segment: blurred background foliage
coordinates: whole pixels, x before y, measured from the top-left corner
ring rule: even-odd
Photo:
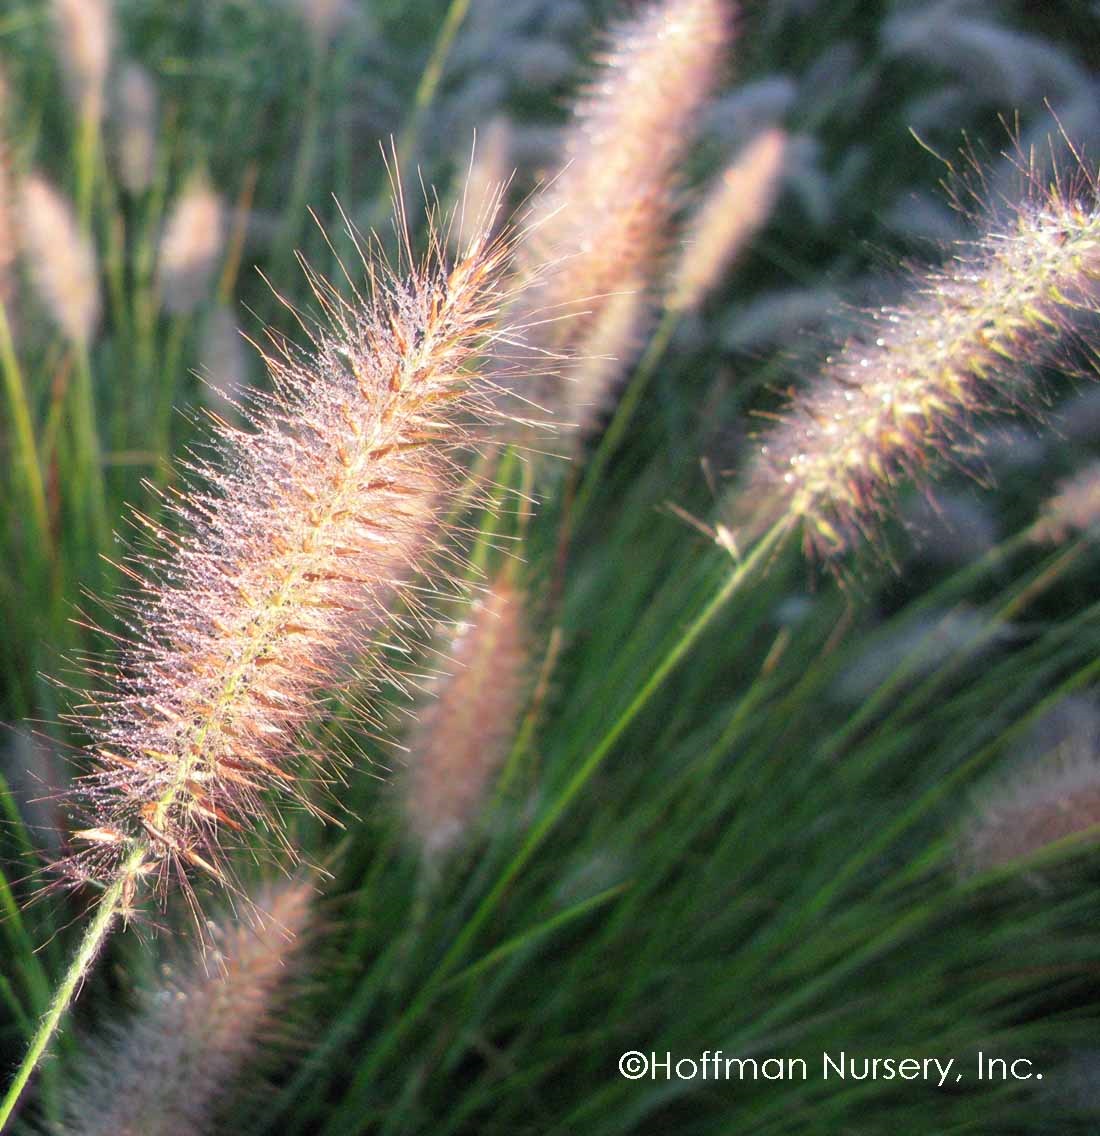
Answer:
[[[315,740],[350,756],[344,830],[293,817],[293,840],[309,861],[325,863],[323,941],[262,1094],[228,1098],[224,1131],[297,1133],[622,1132],[1094,1132],[1100,1104],[1096,1028],[1100,879],[1087,841],[1063,841],[1013,865],[965,871],[966,852],[1005,780],[1071,748],[1080,768],[1097,762],[1097,553],[1087,533],[1044,547],[1021,537],[1058,481],[1098,455],[1100,400],[1086,381],[1051,372],[1047,427],[993,426],[973,444],[983,478],[947,477],[929,503],[905,497],[883,547],[842,584],[786,549],[724,610],[656,692],[645,686],[732,569],[730,555],[668,505],[709,523],[760,422],[847,331],[863,306],[896,295],[904,259],[934,260],[970,229],[937,185],[965,139],[980,161],[986,203],[1020,196],[1019,155],[1035,150],[1038,186],[1053,162],[1072,170],[1057,123],[1085,157],[1100,152],[1100,16],[1094,3],[759,1],[741,13],[734,56],[686,172],[683,205],[762,128],[783,125],[792,142],[773,218],[700,310],[677,321],[627,428],[591,474],[599,427],[576,468],[540,476],[510,459],[497,478],[540,499],[530,519],[508,498],[499,522],[473,517],[477,562],[490,569],[519,533],[544,678],[477,834],[445,863],[422,864],[407,834],[394,781],[405,757],[337,712]],[[265,381],[255,350],[224,330],[301,336],[280,299],[310,307],[294,252],[331,277],[351,251],[336,207],[390,244],[391,137],[413,218],[425,186],[446,205],[459,197],[476,131],[507,116],[513,206],[556,172],[558,132],[617,4],[548,0],[117,2],[103,129],[89,136],[67,95],[50,4],[5,0],[0,13],[3,126],[13,180],[37,171],[71,199],[98,252],[103,315],[86,345],[68,343],[30,287],[35,258],[67,251],[26,248],[5,307],[12,331],[0,424],[0,716],[10,724],[0,742],[0,1066],[14,1067],[76,935],[87,895],[31,897],[67,837],[56,795],[80,767],[79,736],[61,724],[85,654],[102,650],[112,623],[126,501],[148,512],[204,431],[197,408]],[[861,1055],[1028,1056],[1045,1080],[1015,1084],[626,1082],[615,1067],[623,1050],[817,1057],[823,1049]],[[221,198],[220,236],[195,300],[169,310],[161,267],[165,221],[196,174]],[[190,933],[173,906],[113,943],[76,1010],[81,1030],[118,1017],[160,950],[153,923]],[[123,184],[121,74],[127,60],[145,68],[156,94],[148,184]],[[20,1122],[27,1133],[53,1124],[81,1032],[69,1029]],[[43,535],[22,507],[17,416],[31,424],[49,513]],[[382,708],[400,737],[409,702],[388,689]]]

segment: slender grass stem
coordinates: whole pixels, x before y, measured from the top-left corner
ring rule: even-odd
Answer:
[[[48,545],[49,530],[47,504],[39,457],[35,441],[28,394],[23,374],[16,356],[5,311],[0,303],[0,364],[13,426],[16,462],[20,469],[38,548],[46,552]]]
[[[100,127],[97,109],[89,99],[81,109],[77,140],[76,165],[76,208],[80,228],[83,233],[90,233],[97,166],[99,155]]]
[[[281,236],[272,259],[271,279],[282,279],[301,234],[302,223],[309,201],[312,177],[317,160],[321,115],[321,82],[326,59],[320,48],[315,48],[311,56],[309,80],[305,91],[301,133],[290,184]]]
[[[914,621],[967,593],[972,586],[1026,545],[1031,529],[1025,529],[994,547],[939,586],[912,602],[906,609],[906,619]],[[884,708],[891,703],[913,674],[913,663],[906,658],[895,670],[862,704],[833,736],[822,750],[822,761],[828,761],[837,757],[853,737],[857,737],[867,724],[877,719]]]
[[[393,148],[395,160],[395,178],[401,178],[401,173],[416,151],[426,114],[433,102],[442,79],[446,62],[459,30],[468,12],[471,0],[451,0],[416,89],[411,109],[403,124]],[[387,183],[374,205],[370,219],[372,224],[390,210],[391,188]]]
[[[517,459],[514,449],[508,446],[501,458],[497,470],[491,504],[483,512],[476,541],[469,557],[469,571],[466,577],[471,581],[483,578],[487,571],[489,559],[500,525],[500,514],[507,496],[515,495],[510,486],[515,475]]]
[[[189,326],[189,317],[179,316],[173,319],[168,333],[160,368],[160,395],[155,412],[154,429],[155,448],[157,455],[157,471],[155,481],[158,487],[166,485],[171,474],[172,435],[173,413],[178,392],[178,373]]]
[[[101,447],[97,427],[93,376],[87,344],[80,344],[75,348],[74,419],[76,463],[79,477],[85,486],[86,503],[97,548],[102,551],[108,547],[110,526],[107,517],[106,495]]]
[[[6,1130],[8,1122],[26,1086],[55,1035],[84,978],[109,935],[122,910],[124,890],[128,872],[124,869],[102,896],[92,919],[61,983],[58,988],[9,1089],[0,1104],[0,1133]],[[133,852],[125,868],[135,868],[145,853],[144,848]]]
[[[433,102],[443,75],[445,64],[458,32],[470,8],[470,0],[451,0],[449,7],[416,90],[411,114],[404,126],[398,140],[397,153],[399,160],[407,159],[415,148],[426,112]]]

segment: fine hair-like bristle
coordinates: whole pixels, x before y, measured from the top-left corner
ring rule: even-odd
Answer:
[[[456,457],[485,433],[478,424],[495,411],[482,367],[500,332],[494,330],[507,245],[479,238],[449,271],[436,251],[417,267],[389,273],[380,262],[368,262],[369,292],[347,302],[314,273],[309,278],[328,323],[311,330],[312,348],[303,353],[278,340],[265,359],[274,393],[253,396],[249,433],[219,424],[214,459],[193,471],[203,483],[166,501],[183,532],[177,536],[138,516],[163,553],[136,559],[127,570],[138,586],[130,601],[130,644],[122,648],[117,677],[80,718],[94,738],[95,771],[82,779],[81,808],[87,827],[77,835],[89,849],[64,867],[74,874],[136,881],[154,871],[184,879],[193,866],[215,872],[226,837],[264,815],[264,789],[295,792],[299,784],[292,764],[301,727],[317,714],[322,693],[393,619],[387,609],[396,593],[416,602],[410,577],[439,578],[434,548],[454,492],[467,475]]]
[[[132,193],[141,193],[149,187],[153,177],[156,153],[157,111],[157,94],[154,82],[148,71],[139,64],[128,60],[120,70],[114,106],[114,120],[120,180],[123,186]]]
[[[504,760],[515,731],[528,678],[529,659],[523,594],[503,576],[492,584],[471,611],[449,650],[449,674],[438,682],[432,701],[423,707],[411,740],[404,805],[408,826],[425,855],[439,855],[456,845],[467,831],[483,803],[492,779]]]
[[[1050,356],[1079,309],[1096,310],[1100,265],[1100,212],[1094,203],[1084,207],[1054,189],[1040,202],[1019,206],[1013,223],[989,228],[971,247],[963,247],[947,267],[916,277],[907,301],[870,313],[866,334],[846,344],[807,392],[797,396],[776,428],[763,439],[743,500],[773,520],[782,517],[804,522],[806,543],[823,556],[843,552],[861,535],[870,537],[897,481],[923,476],[932,457],[952,457],[957,438],[968,438],[974,416],[1004,406],[1029,412],[1038,401],[1030,366]]]
[[[181,315],[191,313],[208,298],[211,280],[223,248],[224,210],[222,200],[203,176],[195,175],[189,179],[176,202],[166,222],[159,249],[158,280],[163,305],[170,314]]]
[[[113,1022],[98,1036],[86,1040],[65,1095],[64,1121],[59,1131],[66,1136],[199,1136],[211,1132],[244,1071],[259,1055],[284,1013],[296,980],[302,976],[305,945],[310,941],[313,889],[306,880],[294,879],[259,890],[249,897],[246,916],[210,921],[205,952],[193,947],[190,956],[162,969],[158,982],[140,991],[137,1009],[128,1019]]]
[[[90,240],[81,233],[72,206],[39,175],[31,175],[22,182],[20,216],[23,254],[36,290],[48,314],[69,339],[77,343],[86,343],[91,339],[99,319],[100,307],[97,257]]]
[[[668,304],[671,308],[686,310],[697,306],[769,217],[779,188],[787,146],[787,134],[778,127],[764,131],[751,141],[711,188],[689,225],[682,251],[672,274]]]
[[[1033,527],[1032,534],[1037,541],[1060,543],[1075,533],[1100,534],[1100,462],[1092,462],[1072,476],[1058,483],[1055,493],[1042,505],[1039,518]]]
[[[726,0],[660,0],[613,30],[607,52],[589,89],[576,104],[574,120],[565,135],[561,173],[532,205],[525,241],[534,262],[554,264],[522,295],[523,308],[542,322],[534,329],[533,348],[550,355],[563,354],[583,359],[590,331],[614,296],[628,291],[647,295],[668,239],[678,172],[724,62],[731,39],[732,5]],[[529,395],[538,405],[562,418],[561,428],[587,430],[606,401],[615,372],[609,368],[581,370],[569,376],[577,389],[565,394],[556,375]],[[644,313],[647,300],[636,305]]]
[[[102,118],[105,86],[110,66],[113,43],[113,14],[111,0],[53,0],[53,14],[59,54],[70,98],[80,113],[98,122]]]

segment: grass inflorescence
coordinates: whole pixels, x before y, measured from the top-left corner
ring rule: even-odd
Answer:
[[[0,625],[0,980],[0,1128],[6,1133],[593,1133],[1094,1132],[1098,1110],[1071,1072],[1088,1065],[1097,1014],[1095,708],[1100,646],[1095,512],[1098,193],[1087,155],[1100,137],[1088,18],[985,4],[741,5],[724,0],[623,3],[331,0],[223,6],[12,0],[0,15]],[[952,1086],[816,1077],[821,1053],[939,1056],[964,1071]],[[808,1060],[806,1080],[664,1076],[709,1049],[738,1059]],[[1044,1081],[973,1081],[977,1052],[1027,1056]],[[967,176],[951,202],[933,184],[965,135]],[[630,1050],[658,1061],[634,1081],[615,1065]],[[972,159],[1005,136],[997,117],[1014,121],[1011,154]],[[545,477],[544,451],[567,452],[563,478]],[[864,546],[860,588],[840,587]]]
[[[273,392],[253,397],[243,428],[215,422],[215,457],[191,468],[194,488],[165,502],[177,525],[136,518],[163,549],[123,568],[138,585],[130,601],[132,631],[113,686],[100,692],[82,724],[95,736],[95,771],[81,779],[82,839],[91,849],[71,865],[79,876],[187,875],[194,867],[219,875],[220,846],[229,834],[268,816],[263,803],[267,790],[295,791],[297,774],[288,763],[322,693],[387,624],[391,605],[415,583],[421,596],[442,566],[435,551],[452,498],[464,479],[458,456],[473,445],[491,413],[490,388],[476,367],[499,333],[494,327],[506,247],[478,235],[451,268],[434,254],[402,275],[370,270],[366,295],[349,304],[317,275],[311,285],[328,323],[311,330],[312,348],[302,353],[277,339],[264,357]]]
[[[960,247],[945,267],[914,277],[906,301],[870,312],[859,332],[828,360],[818,380],[798,396],[759,446],[747,494],[803,522],[807,545],[825,556],[847,551],[858,537],[876,538],[876,519],[888,510],[894,485],[920,479],[936,459],[965,461],[976,425],[984,413],[1004,408],[1041,416],[1043,408],[1034,367],[1055,358],[1059,343],[1085,315],[1096,312],[1100,267],[1100,210],[1091,191],[1087,198],[1066,197],[1056,185],[1040,200],[1020,205],[1008,220],[987,220],[984,235]]]

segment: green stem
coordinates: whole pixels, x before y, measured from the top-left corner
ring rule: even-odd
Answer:
[[[414,155],[426,113],[433,101],[443,76],[445,64],[459,30],[468,12],[471,0],[451,0],[437,36],[427,63],[418,83],[411,110],[394,144],[395,169],[392,179],[399,186],[405,164]],[[390,210],[390,186],[386,185],[370,219],[373,225],[380,216]]]
[[[507,497],[516,493],[511,487],[517,463],[516,453],[512,447],[508,447],[503,454],[491,486],[494,491],[490,503],[483,511],[477,538],[469,558],[470,571],[466,576],[471,582],[482,579],[487,575],[490,556],[500,525],[500,515]]]
[[[174,318],[168,333],[165,347],[159,370],[160,391],[155,414],[153,432],[154,446],[157,457],[157,467],[154,482],[158,488],[163,488],[169,481],[172,470],[171,464],[173,415],[178,394],[178,373],[188,329],[189,317],[181,315]]]
[[[74,439],[78,477],[85,485],[87,506],[97,550],[101,552],[109,548],[110,530],[107,510],[103,460],[96,422],[97,418],[92,370],[87,343],[81,343],[76,346],[76,369],[74,427],[76,435]]]
[[[310,182],[316,165],[320,132],[321,92],[322,73],[328,57],[315,45],[310,64],[310,76],[305,94],[301,133],[287,199],[281,235],[272,258],[271,279],[276,280],[283,278],[301,234],[303,219],[309,204]]]
[[[106,940],[121,910],[124,889],[134,858],[144,854],[143,850],[134,853],[116,880],[103,894],[95,914],[35,1036],[26,1056],[0,1105],[0,1134],[4,1130],[29,1080],[45,1053],[84,978]]]
[[[91,231],[91,227],[96,169],[98,159],[100,131],[98,111],[90,99],[80,110],[80,121],[78,127],[76,165],[76,203],[78,219],[81,232],[88,235]]]
[[[49,527],[46,497],[35,440],[29,401],[23,375],[16,356],[5,311],[0,303],[0,367],[2,371],[14,428],[16,460],[27,495],[39,549],[45,554],[48,548]]]

